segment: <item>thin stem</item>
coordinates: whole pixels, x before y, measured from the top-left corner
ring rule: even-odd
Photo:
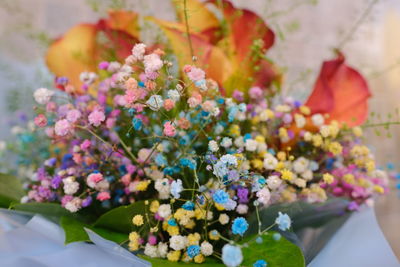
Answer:
[[[372,10],[374,6],[379,0],[371,0],[371,1],[360,17],[353,26],[348,33],[344,36],[342,40],[339,44],[337,48],[339,49],[337,50],[341,50],[344,46],[351,38],[356,31],[357,31],[359,27],[364,21],[368,16]]]
[[[400,125],[400,122],[385,122],[381,123],[377,123],[365,124],[360,127],[364,128],[379,127],[387,127],[391,125]]]
[[[185,20],[186,32],[188,40],[191,55],[192,61],[194,57],[194,53],[191,38],[189,30],[188,14],[187,5],[187,0],[183,0],[184,8],[184,16]]]

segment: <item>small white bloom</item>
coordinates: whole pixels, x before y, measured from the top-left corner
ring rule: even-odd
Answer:
[[[70,201],[65,204],[65,209],[66,209],[71,212],[73,213],[78,211],[81,207],[81,202],[83,201],[77,197],[74,198]]]
[[[271,197],[270,191],[269,190],[267,186],[263,187],[260,191],[258,191],[256,195],[257,195],[258,199],[259,202],[265,205],[269,205],[268,204]]]
[[[282,180],[276,175],[272,175],[268,177],[266,181],[267,182],[267,186],[272,190],[274,190],[278,189],[281,184],[282,184]]]
[[[302,178],[303,178],[308,181],[312,180],[313,178],[313,173],[312,171],[308,169],[309,170],[307,170],[303,173],[301,174]]]
[[[132,49],[132,53],[133,59],[134,61],[143,60],[143,55],[144,57],[146,45],[142,43],[138,43],[137,45],[136,43]]]
[[[310,142],[312,139],[312,134],[311,133],[307,131],[308,132],[305,132],[303,137],[305,141]]]
[[[99,182],[98,182],[95,187],[96,190],[99,191],[106,191],[108,190],[110,185],[108,181],[107,180],[103,180]]]
[[[215,130],[214,130],[216,135],[217,135],[221,134],[224,130],[224,127],[222,125],[218,124],[215,128]]]
[[[294,184],[299,187],[302,188],[306,187],[306,180],[300,178],[296,178],[294,181]]]
[[[43,105],[48,103],[51,99],[51,98],[54,94],[54,92],[46,88],[39,88],[34,92],[34,96],[33,94],[35,100],[38,104],[42,104]]]
[[[157,179],[155,182],[155,188],[159,193],[159,198],[162,199],[167,199],[169,198],[170,190],[170,184],[168,179],[166,178],[162,178],[164,179]]]
[[[168,99],[169,98],[175,102],[179,101],[180,97],[180,95],[178,91],[174,89],[173,90],[169,90],[167,94],[168,95]]]
[[[237,137],[234,141],[235,146],[239,148],[240,148],[244,147],[245,143],[244,144],[244,140],[242,136],[238,136],[240,137]]]
[[[170,244],[169,245],[172,249],[177,250],[181,250],[185,248],[188,242],[186,237],[179,235],[174,235],[176,236],[172,236],[169,240]]]
[[[219,220],[220,224],[224,225],[228,223],[229,223],[229,216],[227,214],[223,213],[221,215],[220,213]]]
[[[299,128],[303,128],[305,126],[306,122],[306,120],[304,116],[300,114],[295,114],[295,117],[294,115],[296,126]]]
[[[244,204],[239,204],[236,209],[236,211],[240,214],[246,214],[248,211],[248,206]]]
[[[218,107],[214,107],[212,111],[211,110],[211,115],[214,116],[218,116],[220,113],[220,109]]]
[[[79,183],[73,180],[75,179],[71,176],[64,179],[63,180],[64,185],[63,187],[65,194],[70,195],[72,195],[76,193],[79,189]]]
[[[217,152],[219,149],[218,143],[216,141],[212,140],[210,142],[209,140],[208,147],[211,152]]]
[[[255,151],[257,148],[258,142],[255,140],[251,139],[247,139],[245,143],[246,149],[248,151]]]
[[[278,161],[272,154],[268,153],[265,156],[263,163],[264,168],[267,170],[274,170],[276,166],[278,163]]]
[[[311,116],[312,123],[316,126],[319,127],[323,125],[324,123],[324,118],[322,114],[315,114]]]
[[[329,136],[331,132],[330,127],[329,125],[323,125],[322,127],[321,125],[320,132],[322,136],[323,137],[325,138]]]
[[[114,73],[118,71],[121,67],[121,64],[118,62],[113,61],[112,63],[111,61],[107,69],[108,71]]]
[[[159,257],[164,258],[167,256],[168,250],[168,245],[165,243],[161,242],[159,243],[158,244],[158,253]]]
[[[204,240],[201,244],[200,249],[201,249],[201,253],[205,256],[209,256],[213,254],[213,247],[209,242],[205,241]]]
[[[225,148],[230,148],[228,147],[232,146],[232,139],[228,137],[224,137],[221,142],[221,146]]]
[[[148,243],[147,243],[145,247],[144,254],[152,258],[154,258],[159,257],[158,253],[158,249],[157,246],[153,246]]]
[[[309,166],[309,160],[303,157],[300,157],[294,161],[292,166],[294,171],[297,173],[304,173],[307,169]]]
[[[97,78],[97,74],[93,72],[82,72],[80,75],[80,81],[81,81],[86,84],[90,85],[90,84],[94,83]]]
[[[154,72],[157,71],[162,68],[163,64],[163,62],[157,54],[154,53],[144,56],[143,63],[145,68],[145,72],[148,73]]]
[[[163,108],[163,100],[161,96],[159,95],[152,95],[146,102],[146,103],[150,109],[154,111],[158,111],[162,106]]]
[[[172,211],[171,208],[170,204],[164,204],[160,205],[157,212],[160,217],[165,218],[169,217],[170,216]]]

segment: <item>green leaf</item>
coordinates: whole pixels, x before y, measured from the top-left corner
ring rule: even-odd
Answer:
[[[88,235],[85,230],[85,228],[89,229],[93,231],[97,234],[106,239],[120,244],[124,242],[128,239],[128,235],[116,232],[101,228],[97,228],[70,217],[64,216],[61,219],[60,223],[65,233],[65,244],[84,241],[85,242],[90,242],[90,239]]]
[[[132,204],[119,207],[113,209],[104,214],[95,222],[93,226],[107,229],[115,231],[121,233],[125,233],[127,234],[131,232],[133,228],[132,220],[133,216],[138,214],[145,215],[145,201],[139,201]]]
[[[217,267],[221,266],[221,267],[225,266],[222,262],[214,258],[208,257],[207,256],[206,261],[201,264],[192,263],[178,262],[173,262],[166,259],[157,258],[153,258],[143,255],[136,255],[139,257],[145,260],[146,260],[152,264],[152,267],[167,267],[184,266],[213,267]]]
[[[25,195],[25,193],[20,182],[18,178],[13,176],[1,173],[0,174],[0,207],[7,208],[9,207],[12,202],[19,202],[21,198]]]
[[[85,241],[90,241],[90,239],[88,235],[84,229],[86,226],[85,224],[79,221],[67,216],[63,216],[60,221],[61,226],[64,230],[65,234],[65,239],[64,243],[67,244],[74,242]]]
[[[245,239],[241,243],[243,244],[248,242],[248,246],[243,247],[242,250],[243,256],[244,258],[241,266],[252,266],[258,260],[264,260],[268,263],[268,267],[279,267],[283,266],[288,267],[305,267],[305,261],[304,257],[300,248],[282,237],[277,242],[273,238],[273,232],[268,232],[267,234],[262,236],[262,243],[255,242],[255,236],[251,236]]]
[[[63,208],[60,204],[52,203],[24,203],[22,204],[13,204],[9,207],[12,209],[23,211],[36,214],[40,214],[46,216],[54,217],[56,218],[60,218],[63,216],[75,216],[67,210]]]

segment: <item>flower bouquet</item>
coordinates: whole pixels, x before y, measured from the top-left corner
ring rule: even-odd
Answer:
[[[55,81],[56,90],[41,88],[35,91],[34,98],[38,104],[34,121],[60,149],[58,154],[45,160],[30,181],[24,183],[26,194],[19,189],[17,180],[1,175],[1,180],[10,190],[0,189],[2,204],[16,210],[40,213],[56,219],[65,230],[66,243],[89,240],[85,227],[106,238],[119,243],[156,266],[175,266],[186,263],[201,263],[207,266],[305,266],[302,250],[290,241],[286,231],[312,225],[305,218],[314,218],[313,224],[359,208],[361,204],[373,202],[374,196],[387,192],[387,174],[376,168],[373,156],[368,148],[362,144],[362,129],[358,126],[365,120],[369,93],[365,80],[359,73],[345,64],[343,56],[339,53],[337,59],[324,63],[312,94],[304,104],[291,98],[279,99],[273,97],[278,90],[280,75],[262,53],[273,43],[273,33],[263,24],[258,26],[264,31],[253,32],[264,37],[253,42],[252,36],[238,40],[233,32],[231,45],[238,47],[237,54],[212,45],[213,38],[205,39],[206,28],[201,32],[183,31],[180,25],[149,18],[165,31],[171,42],[172,52],[159,46],[147,46],[142,43],[128,42],[136,32],[132,26],[136,18],[133,14],[119,11],[97,25],[80,27],[86,37],[99,30],[110,34],[111,41],[130,46],[129,54],[123,48],[107,47],[116,54],[123,51],[124,59],[119,61],[99,61],[98,50],[84,43],[84,59],[76,68],[71,66],[73,60],[67,52],[62,58],[57,57],[71,34],[57,41],[49,52],[49,65],[58,75]],[[222,7],[227,24],[234,30],[242,20],[250,30],[254,13],[243,11],[242,16],[233,16],[233,6],[224,0]],[[89,70],[67,77],[62,75],[84,68],[90,63]],[[186,26],[201,23],[184,15]],[[111,31],[129,31],[114,39]],[[185,5],[204,6],[196,1],[184,1]],[[229,57],[236,64],[227,64]],[[21,203],[14,202],[21,197]]]

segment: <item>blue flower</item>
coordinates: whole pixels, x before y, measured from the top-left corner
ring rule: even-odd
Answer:
[[[186,210],[193,211],[195,207],[195,204],[194,203],[190,201],[186,201],[182,206],[182,208]]]
[[[187,253],[190,258],[192,258],[198,255],[199,255],[200,251],[200,247],[197,245],[190,245],[187,249]]]
[[[242,236],[247,230],[249,226],[245,218],[241,217],[237,217],[233,222],[232,226],[232,230],[233,234],[238,234]]]
[[[177,226],[177,223],[175,219],[173,218],[172,218],[168,220],[168,225],[173,226]]]
[[[217,190],[213,195],[213,199],[216,203],[220,204],[224,204],[227,203],[227,202],[229,198],[229,194],[222,190]]]
[[[222,163],[224,162],[218,161],[214,166],[213,170],[213,174],[220,178],[224,178],[228,173],[228,169],[226,165],[226,164]]]
[[[135,117],[135,118],[132,119],[133,128],[138,131],[142,129],[143,123],[141,119]]]
[[[243,259],[243,255],[240,247],[228,244],[226,244],[222,249],[222,260],[225,265],[229,267],[234,267],[238,266],[242,263]]]
[[[171,184],[171,191],[170,189],[171,195],[175,198],[180,198],[180,193],[183,189],[182,182],[179,178],[178,180],[175,181],[175,179]]]
[[[158,166],[162,166],[162,167],[167,165],[168,163],[165,157],[161,154],[157,154],[157,156],[155,158],[155,162]]]
[[[183,158],[181,159],[180,160],[180,165],[183,167],[188,167],[190,169],[194,170],[196,167],[196,162],[193,160],[187,158]]]
[[[290,217],[286,214],[282,214],[280,211],[278,214],[278,216],[275,221],[275,222],[278,226],[280,230],[285,231],[291,227],[291,221]]]
[[[264,260],[257,260],[253,265],[253,267],[265,267],[267,266],[267,262]]]

